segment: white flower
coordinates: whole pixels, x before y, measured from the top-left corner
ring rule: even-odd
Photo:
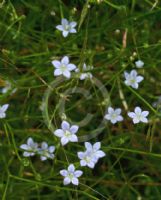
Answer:
[[[121,109],[120,108],[114,109],[112,107],[108,107],[108,112],[104,117],[105,119],[110,120],[112,124],[114,124],[118,122],[123,121],[123,117],[119,114],[121,114]]]
[[[2,106],[0,106],[0,118],[5,118],[6,117],[6,113],[5,113],[7,110],[9,106],[9,104],[5,104]]]
[[[71,76],[71,71],[76,69],[76,66],[73,64],[69,63],[69,59],[68,56],[66,56],[62,58],[61,61],[56,60],[52,61],[52,63],[56,69],[55,68],[54,75],[57,76],[62,75],[66,77],[66,78],[70,78]]]
[[[56,136],[61,138],[61,143],[62,145],[66,145],[69,141],[72,142],[77,142],[78,140],[77,136],[75,135],[78,130],[79,127],[76,125],[74,125],[70,126],[70,125],[67,121],[63,121],[61,125],[61,129],[56,129],[58,130],[54,131],[54,133]]]
[[[27,144],[23,144],[19,147],[24,150],[25,150],[23,154],[24,157],[28,157],[36,155],[34,154],[37,153],[38,149],[38,144],[34,142],[32,138],[30,137],[29,139],[28,137]]]
[[[139,75],[138,77],[137,75],[137,71],[136,70],[132,70],[130,73],[124,72],[124,75],[126,80],[124,81],[126,85],[130,86],[136,89],[137,89],[139,85],[137,84],[140,83],[144,78],[143,77]]]
[[[149,113],[149,111],[141,111],[143,110],[139,107],[136,107],[134,110],[134,112],[130,112],[129,111],[128,116],[133,119],[133,123],[135,124],[141,122],[147,123],[148,121],[147,117]]]
[[[63,182],[65,186],[66,185],[67,185],[71,183],[75,185],[78,185],[79,183],[78,177],[79,177],[84,173],[80,170],[75,170],[75,168],[73,164],[71,164],[67,167],[69,168],[66,170],[65,169],[60,171],[60,174],[65,177]]]
[[[40,155],[41,160],[44,161],[48,159],[48,158],[53,159],[54,158],[54,154],[53,153],[55,150],[55,146],[47,146],[49,145],[45,142],[42,142],[41,144],[41,148],[38,149],[38,152]]]
[[[77,32],[75,28],[75,27],[77,24],[77,23],[73,21],[71,22],[70,22],[66,19],[62,19],[61,21],[61,25],[57,25],[56,28],[61,31],[62,31],[62,35],[65,37],[67,37],[69,33],[76,33]]]
[[[140,60],[139,60],[135,62],[136,67],[138,68],[142,68],[144,66],[144,62]]]
[[[80,165],[83,166],[88,166],[90,168],[94,168],[95,164],[98,162],[99,158],[101,158],[105,156],[105,154],[101,149],[100,151],[101,145],[101,143],[100,142],[96,142],[93,146],[91,143],[87,142],[85,142],[86,151],[84,152],[79,152],[77,153],[78,157],[80,160]]]
[[[84,62],[83,67],[83,72],[81,73],[79,78],[81,79],[79,80],[89,79],[87,78],[91,79],[93,76],[90,72],[86,72],[88,71],[94,68],[92,67],[94,66],[88,66],[90,65],[87,66]],[[78,68],[74,71],[77,72],[79,73],[80,71]]]
[[[90,168],[94,168],[95,164],[94,159],[93,161],[93,157],[92,157],[90,152],[84,151],[86,152],[79,152],[77,153],[78,157],[80,160],[80,165],[83,166],[88,166]]]

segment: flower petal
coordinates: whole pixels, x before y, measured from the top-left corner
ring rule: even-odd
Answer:
[[[69,177],[65,177],[63,183],[65,185],[71,184],[70,183],[71,181]]]
[[[75,170],[75,168],[73,164],[70,164],[68,167],[68,172],[73,173]]]
[[[78,142],[78,137],[74,134],[72,134],[69,139],[69,141],[74,142]]]
[[[93,148],[92,144],[88,142],[85,142],[85,146],[87,150],[92,150]]]
[[[98,150],[101,148],[101,143],[100,142],[96,142],[93,146],[93,149],[97,151]]]
[[[100,150],[96,152],[96,156],[99,158],[101,158],[105,156],[106,154],[101,150]]]
[[[27,141],[28,146],[32,146],[34,143],[33,139],[30,137],[29,137]]]
[[[53,64],[55,68],[59,68],[61,64],[60,61],[54,60],[53,59],[52,64]]]
[[[137,76],[136,80],[138,83],[142,81],[144,78],[143,76]]]
[[[148,123],[148,119],[145,117],[141,117],[140,121],[144,123]]]
[[[6,116],[7,115],[3,112],[1,113],[0,111],[0,118],[5,118]]]
[[[65,28],[61,25],[57,25],[56,28],[57,29],[60,31],[63,31],[64,29]]]
[[[41,147],[43,150],[48,149],[48,144],[46,142],[42,142]]]
[[[140,122],[140,120],[136,117],[134,118],[133,119],[133,123],[136,124]]]
[[[113,124],[117,123],[117,120],[115,119],[111,119],[111,123]]]
[[[8,109],[9,105],[10,104],[4,104],[1,108],[0,110],[4,112]]]
[[[128,112],[128,116],[131,118],[137,117],[135,116],[137,115],[133,112]]]
[[[66,176],[68,175],[68,171],[66,170],[60,170],[60,174],[65,177]]]
[[[68,25],[68,20],[64,18],[61,20],[61,24],[64,26]]]
[[[88,167],[93,169],[95,167],[95,163],[91,161],[92,162],[87,163],[87,165]]]
[[[76,29],[74,28],[73,28],[68,31],[71,33],[77,33]]]
[[[69,61],[69,57],[68,56],[64,56],[61,61],[62,64],[67,65],[68,65]]]
[[[114,110],[112,107],[108,107],[108,113],[111,114],[115,111]]]
[[[142,117],[143,116],[145,117],[149,115],[149,111],[143,111],[142,113]]]
[[[67,121],[63,121],[61,125],[62,129],[65,131],[70,129],[70,125]]]
[[[78,131],[79,127],[80,126],[74,125],[72,127],[71,125],[70,132],[74,134]]]
[[[31,156],[31,153],[27,152],[24,152],[23,155],[24,157],[28,157]]]
[[[29,148],[27,144],[23,144],[19,147],[24,150],[28,150]]]
[[[80,170],[76,170],[74,173],[75,177],[79,177],[84,173]]]
[[[74,177],[72,178],[72,182],[74,185],[78,185],[79,183],[79,182],[78,178]]]
[[[111,118],[112,117],[108,114],[107,113],[104,117],[105,119],[110,120]]]
[[[120,115],[121,111],[120,107],[119,109],[118,107],[116,110],[115,108],[115,113],[118,115]]]
[[[123,121],[123,117],[120,115],[118,116],[117,117],[117,121],[120,121],[118,122]]]
[[[71,76],[71,75],[70,71],[66,70],[63,72],[63,74],[66,78],[70,78]]]
[[[129,77],[129,72],[128,74],[125,70],[124,75],[125,79],[128,79]]]
[[[67,137],[62,137],[61,139],[61,143],[63,146],[67,144],[69,141]]]
[[[56,129],[58,130],[54,131],[54,135],[56,135],[58,137],[63,137],[64,135],[64,131],[61,129]]]
[[[71,71],[75,69],[76,69],[76,65],[72,64],[68,64],[67,67],[69,71]]]
[[[63,31],[62,33],[64,37],[67,37],[69,33],[68,31]]]
[[[85,160],[81,160],[80,163],[81,166],[86,166],[87,164],[87,162]]]
[[[60,69],[56,69],[54,72],[54,76],[58,76],[62,74],[62,71]]]
[[[53,153],[55,150],[55,146],[50,146],[48,150],[49,150],[50,153]]]
[[[130,73],[131,76],[136,77],[137,75],[137,71],[136,70],[132,70]]]
[[[142,111],[140,107],[136,107],[134,110],[136,114],[141,114]]]
[[[79,159],[83,159],[85,154],[84,152],[77,152],[78,157]]]
[[[41,161],[43,161],[47,160],[47,157],[43,156],[40,156]]]
[[[70,21],[70,25],[72,28],[76,26],[77,24],[77,22],[73,22],[75,21],[71,22]]]

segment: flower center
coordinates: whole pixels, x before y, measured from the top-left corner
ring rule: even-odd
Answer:
[[[66,71],[67,68],[66,65],[62,64],[60,68],[62,72]]]
[[[68,137],[72,136],[71,135],[71,132],[67,130],[65,132],[65,136]]]
[[[142,116],[141,114],[136,114],[138,119],[141,120]]]
[[[116,112],[115,114],[114,112],[111,116],[112,119],[115,119],[117,116]]]
[[[71,30],[70,29],[70,26],[69,25],[65,25],[64,29],[67,31]]]
[[[73,173],[69,173],[68,176],[69,179],[72,180],[74,176]]]
[[[86,155],[85,160],[88,164],[89,163],[91,159],[88,155],[87,157]]]
[[[131,80],[130,78],[130,83],[133,84],[137,81],[133,78]]]

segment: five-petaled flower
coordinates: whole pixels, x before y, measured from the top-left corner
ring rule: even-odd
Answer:
[[[135,124],[140,122],[147,123],[148,121],[147,116],[149,115],[149,111],[141,111],[143,110],[139,107],[136,107],[134,110],[134,112],[128,112],[128,116],[133,119],[133,123]]]
[[[61,31],[62,31],[62,35],[65,37],[67,37],[69,33],[76,33],[77,32],[75,28],[77,24],[76,22],[73,22],[75,21],[70,22],[66,19],[62,19],[61,21],[61,25],[57,25],[56,28]]]
[[[28,137],[27,144],[23,144],[19,147],[24,150],[25,150],[23,154],[24,157],[28,157],[36,155],[34,154],[38,152],[38,144],[34,142],[32,138],[30,137],[29,139]]]
[[[138,68],[142,68],[144,66],[144,62],[140,60],[139,60],[135,62],[136,67]]]
[[[104,117],[105,119],[110,120],[112,124],[114,124],[118,122],[123,121],[123,117],[119,114],[121,114],[121,109],[120,108],[114,109],[112,107],[108,107],[108,112]]]
[[[93,76],[89,71],[93,69],[93,66],[88,65],[87,66],[84,62],[83,67],[81,74],[80,71],[78,68],[74,71],[80,73],[79,79],[81,80],[88,79],[92,79]]]
[[[2,106],[0,106],[0,118],[5,118],[6,117],[6,113],[5,113],[7,110],[9,106],[9,104],[5,104]]]
[[[70,78],[71,76],[71,71],[76,69],[76,66],[74,64],[70,63],[69,64],[69,60],[68,56],[64,56],[61,60],[62,61],[54,60],[52,61],[52,65],[53,64],[55,68],[54,75],[57,76],[62,75],[66,77],[66,78]]]
[[[136,70],[132,70],[130,73],[124,72],[124,75],[126,80],[124,81],[126,85],[130,86],[136,89],[137,89],[139,85],[137,84],[140,83],[144,78],[143,77],[139,75],[139,77]]]
[[[54,154],[53,153],[55,150],[55,146],[47,146],[49,145],[45,142],[42,142],[41,144],[41,148],[38,149],[38,154],[40,154],[40,159],[43,161],[47,160],[49,157],[49,159],[53,159],[54,158]]]
[[[58,130],[54,131],[54,135],[56,135],[56,136],[61,138],[61,143],[62,145],[66,145],[69,141],[72,142],[77,142],[78,140],[77,136],[76,135],[77,132],[79,128],[77,125],[74,125],[70,126],[70,125],[67,121],[63,121],[61,125],[61,129],[56,129]]]
[[[79,183],[78,177],[79,177],[84,173],[80,170],[75,170],[75,166],[72,164],[69,165],[67,170],[64,169],[60,171],[60,173],[63,177],[64,175],[64,182],[63,180],[64,185],[67,185],[71,183],[75,185],[78,185]]]
[[[83,166],[88,166],[90,168],[94,168],[95,164],[98,162],[99,158],[101,158],[105,156],[105,154],[101,149],[100,151],[101,145],[101,143],[100,142],[96,142],[93,146],[91,143],[87,142],[85,142],[85,146],[86,150],[85,152],[79,152],[77,153],[78,157],[80,160],[80,165]]]

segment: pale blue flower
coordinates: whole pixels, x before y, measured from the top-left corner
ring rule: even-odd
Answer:
[[[75,28],[77,24],[77,23],[73,21],[71,22],[70,22],[66,19],[62,19],[61,21],[61,25],[57,25],[56,28],[61,31],[62,31],[62,33],[63,37],[67,37],[69,33],[76,33],[77,32]]]
[[[123,121],[123,117],[121,115],[121,109],[120,108],[114,109],[112,107],[108,107],[108,113],[103,117],[107,120],[110,120],[112,124],[114,124],[118,122]]]
[[[19,147],[24,150],[25,150],[23,154],[24,157],[28,157],[36,155],[34,154],[38,152],[38,144],[34,142],[32,138],[30,137],[29,139],[28,137],[27,144],[23,144]]]
[[[61,61],[55,60],[52,61],[53,66],[55,67],[54,76],[58,76],[62,75],[66,77],[66,78],[70,78],[71,76],[71,71],[75,70],[76,68],[77,67],[73,64],[68,62],[70,61],[69,60],[68,56],[66,56],[62,58]]]
[[[70,125],[67,121],[63,121],[61,125],[61,129],[56,129],[58,130],[54,131],[54,135],[56,135],[56,136],[61,138],[61,143],[62,145],[66,145],[69,142],[77,142],[78,140],[78,136],[77,138],[76,134],[79,128],[77,125],[74,125],[70,126]]]
[[[101,143],[100,142],[96,142],[93,146],[91,143],[87,142],[85,142],[85,146],[86,150],[85,152],[79,152],[77,153],[78,157],[80,160],[80,165],[83,166],[88,166],[90,168],[94,168],[95,164],[98,162],[99,158],[101,158],[105,156],[105,154],[101,149],[100,151],[101,145]]]
[[[42,142],[41,144],[41,148],[38,149],[38,154],[40,154],[40,159],[43,161],[47,160],[49,157],[49,159],[53,159],[54,158],[54,154],[53,153],[55,150],[55,146],[47,146],[49,145],[45,142]]]
[[[75,170],[75,166],[72,164],[69,165],[67,170],[64,169],[60,171],[60,173],[64,178],[63,184],[66,185],[70,184],[71,183],[74,185],[79,185],[79,182],[78,177],[79,177],[84,173],[80,170]]]
[[[126,80],[124,81],[126,85],[131,86],[133,88],[138,89],[139,84],[137,83],[140,83],[144,78],[143,77],[139,75],[139,77],[136,70],[132,70],[130,73],[124,72],[124,75]]]
[[[6,117],[6,113],[5,113],[7,110],[9,106],[9,104],[5,104],[1,106],[0,107],[0,118],[5,118]]]
[[[79,152],[77,153],[78,157],[80,160],[80,165],[83,166],[88,166],[90,168],[94,168],[95,164],[95,163],[92,156],[91,157],[91,153],[87,151],[83,152]]]
[[[142,68],[144,66],[144,62],[140,60],[139,60],[135,62],[136,67],[138,68]]]
[[[132,118],[134,124],[141,122],[146,123],[148,122],[147,116],[149,115],[149,111],[141,111],[143,110],[139,107],[136,107],[134,110],[134,112],[129,112],[128,115],[131,119]]]

